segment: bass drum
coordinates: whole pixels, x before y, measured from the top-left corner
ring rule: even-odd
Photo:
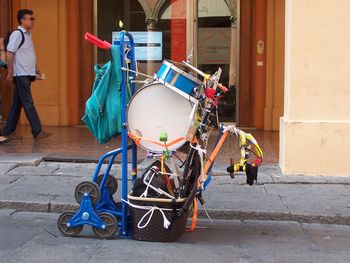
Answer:
[[[166,86],[158,82],[153,82],[137,91],[130,101],[127,111],[127,124],[129,132],[133,135],[140,136],[139,145],[149,152],[162,153],[165,148],[163,143],[159,141],[161,132],[166,132],[168,136],[168,150],[175,150],[182,146],[186,141],[185,139],[188,131],[193,121],[197,104],[192,102]]]

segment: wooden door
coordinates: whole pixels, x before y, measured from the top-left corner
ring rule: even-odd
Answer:
[[[267,0],[242,0],[240,3],[240,74],[239,93],[239,126],[252,127],[262,129],[264,128],[264,112],[266,104],[266,57],[265,53],[266,48],[267,16]],[[258,50],[258,43],[263,43],[263,48]]]
[[[239,126],[250,127],[253,125],[252,120],[253,120],[252,105],[253,97],[252,90],[254,78],[253,61],[254,48],[253,37],[253,29],[254,31],[253,22],[254,0],[244,0],[240,2],[240,47],[239,70],[240,74],[239,81],[239,85],[238,98],[239,108],[238,112],[239,116]]]
[[[81,124],[81,119],[85,111],[85,102],[90,97],[92,88],[94,74],[93,71],[94,55],[93,51],[94,49],[93,45],[84,39],[84,34],[87,32],[93,33],[93,29],[94,19],[93,0],[82,0],[78,1],[68,1],[68,24],[69,26],[68,31],[69,53],[67,54],[69,57],[68,75],[70,106],[70,125],[77,125]]]
[[[1,94],[0,103],[1,106],[0,111],[0,115],[2,115],[3,120],[6,120],[8,115],[11,103],[12,96],[13,90],[12,88],[7,88],[5,84],[7,74],[7,70],[5,68],[1,68],[0,71],[1,76],[0,89],[0,96]],[[11,31],[12,30],[11,15],[11,1],[5,0],[0,0],[0,37],[5,37],[7,33]]]

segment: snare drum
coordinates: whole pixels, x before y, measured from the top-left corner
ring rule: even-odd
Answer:
[[[168,137],[167,146],[168,150],[176,150],[186,142],[185,138],[190,127],[193,121],[198,103],[192,101],[169,88],[158,82],[153,82],[137,91],[130,101],[127,111],[127,124],[130,137],[138,137],[140,146],[149,151],[157,153],[162,153],[165,148],[163,143],[159,141],[161,132],[167,132]]]
[[[168,61],[164,60],[159,70],[156,74],[156,77],[173,86],[181,90],[189,95],[192,95],[195,87],[198,87],[202,85],[202,82],[193,76],[187,73],[181,69],[177,67]]]

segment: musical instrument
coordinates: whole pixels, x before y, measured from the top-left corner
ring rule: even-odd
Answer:
[[[153,82],[139,89],[131,99],[127,111],[127,124],[130,136],[135,142],[148,151],[158,153],[162,153],[166,148],[171,151],[181,147],[186,141],[186,136],[189,128],[193,122],[198,103],[193,97],[188,96],[184,96],[170,88],[158,82]],[[165,131],[169,137],[166,143],[160,141],[160,134]]]
[[[194,91],[194,88],[202,86],[202,82],[193,76],[166,60],[164,60],[160,68],[156,74],[155,73],[156,80],[157,78],[181,90],[189,95],[192,95]]]

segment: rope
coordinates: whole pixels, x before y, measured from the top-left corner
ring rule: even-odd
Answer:
[[[134,140],[137,145],[139,145],[141,140],[153,143],[154,144],[160,146],[164,148],[169,147],[181,141],[186,140],[186,138],[182,137],[180,137],[172,141],[166,145],[163,144],[165,143],[161,143],[147,138],[139,136],[131,132],[129,132],[128,135],[130,138]]]
[[[160,208],[156,207],[153,207],[145,214],[144,215],[139,222],[137,226],[138,226],[139,229],[142,229],[146,227],[149,223],[153,215],[154,210],[159,210],[161,213],[163,217],[163,227],[167,230],[171,223],[170,222],[166,217],[164,213]],[[143,222],[143,221],[149,214],[149,217],[147,221],[144,225],[141,226],[141,222]]]
[[[213,223],[213,221],[211,217],[210,217],[208,212],[204,204],[201,206],[203,206],[205,213],[210,222],[210,225],[214,224]],[[208,226],[197,226],[196,224],[195,229],[207,229],[210,227]],[[189,231],[188,229],[187,231]]]
[[[153,173],[145,190],[140,196],[141,197],[147,197],[148,193],[148,190],[152,180],[155,174],[156,173]],[[148,177],[148,175],[151,171],[150,169],[145,177]]]
[[[211,224],[213,224],[213,221],[209,214],[205,205],[206,204],[202,204],[202,206],[204,209],[206,215],[209,220],[210,220]]]
[[[153,174],[150,180],[151,181],[146,182],[146,180],[149,175],[149,174],[152,170],[151,168],[148,173],[144,176],[143,181],[144,184],[147,185],[146,191],[147,189],[148,191],[148,187],[149,187],[155,191],[160,194],[162,194],[166,196],[170,199],[172,199],[175,197],[173,196],[160,188],[158,188],[152,185],[151,182],[153,178],[153,177],[156,173],[160,173],[157,171],[153,171]],[[145,190],[144,194],[146,192]],[[146,194],[148,194],[147,192]],[[145,197],[147,197],[146,195]]]
[[[163,227],[166,229],[168,229],[171,224],[172,223],[168,220],[163,211],[172,211],[173,209],[160,208],[155,206],[143,206],[135,205],[123,199],[121,199],[122,201],[126,203],[130,206],[134,208],[145,210],[149,210],[140,220],[137,226],[140,229],[146,228],[149,223],[152,217],[155,210],[159,210],[163,217]],[[147,222],[142,225],[141,224],[148,215],[149,215]]]

